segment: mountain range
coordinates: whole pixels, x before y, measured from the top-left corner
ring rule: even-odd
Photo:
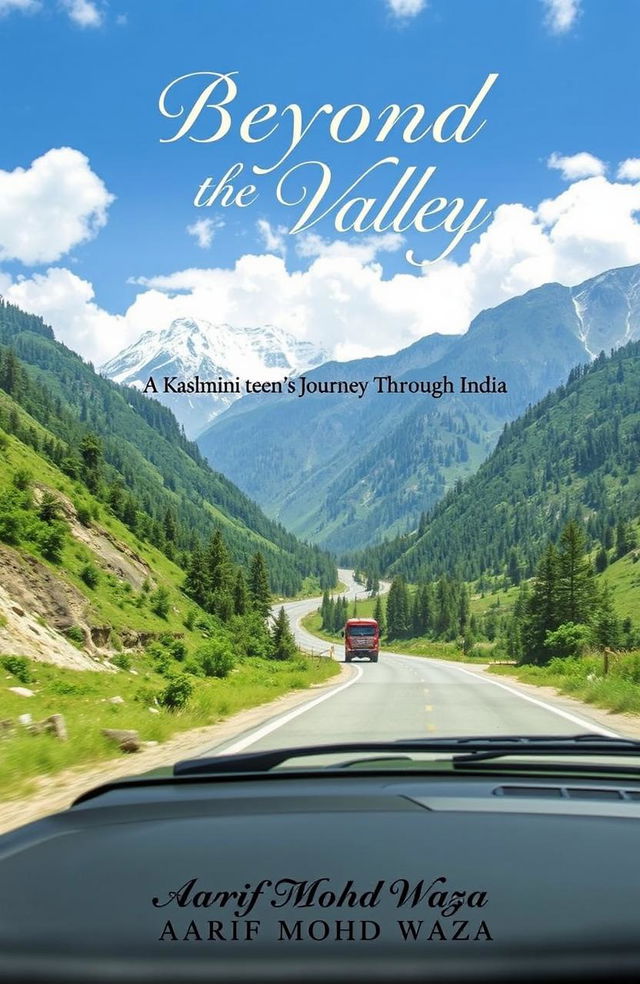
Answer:
[[[219,414],[229,407],[237,397],[230,393],[202,396],[183,394],[164,393],[160,387],[165,376],[185,380],[198,376],[203,380],[232,381],[236,378],[272,381],[299,374],[327,360],[327,353],[309,342],[300,340],[272,325],[239,327],[186,318],[176,318],[166,329],[146,331],[139,339],[101,367],[102,374],[115,382],[143,389],[150,377],[155,378],[159,391],[156,398],[171,409],[189,437],[195,437]]]
[[[369,380],[371,384],[362,398],[355,394],[263,397],[243,397],[218,417],[197,439],[203,455],[288,529],[328,549],[347,553],[417,526],[420,515],[434,506],[459,480],[473,474],[495,446],[505,425],[565,380],[572,367],[590,362],[598,352],[611,350],[640,337],[640,265],[607,271],[574,287],[550,283],[479,314],[463,335],[429,335],[394,355],[341,363],[328,362],[304,374],[311,382]],[[396,382],[450,378],[457,387],[461,376],[477,381],[487,377],[505,381],[507,393],[451,393],[438,399],[426,394],[379,394],[374,392],[373,377],[390,375]]]

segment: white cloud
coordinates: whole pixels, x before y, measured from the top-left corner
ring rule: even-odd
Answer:
[[[103,22],[103,13],[93,0],[60,0],[62,7],[68,15],[72,22],[83,28],[96,28],[101,26]]]
[[[617,179],[622,180],[636,181],[640,180],[640,158],[629,158],[620,163],[617,172]]]
[[[555,152],[550,155],[547,161],[548,167],[560,171],[565,180],[574,181],[579,179],[602,175],[606,174],[606,166],[604,162],[587,152],[582,152],[571,155],[563,156]]]
[[[386,0],[387,5],[393,15],[400,19],[407,19],[418,15],[427,5],[427,0]]]
[[[92,238],[106,224],[108,207],[114,199],[98,176],[92,171],[87,157],[78,151],[67,147],[50,150],[35,160],[28,169],[18,168],[10,172],[0,170],[0,259],[16,259],[26,264],[37,264],[55,261],[75,246]]]
[[[546,11],[545,21],[550,30],[555,34],[562,34],[568,32],[575,24],[581,12],[582,0],[542,0]]]
[[[85,357],[100,363],[103,350],[119,349],[129,343],[130,327],[125,316],[112,315],[100,308],[94,301],[94,290],[91,284],[65,268],[49,268],[46,273],[20,278],[4,291],[5,299],[32,313],[38,314],[54,327],[56,337]]]
[[[58,0],[58,6],[69,18],[76,25],[83,28],[98,28],[104,23],[104,13],[99,4],[94,0]],[[43,10],[43,0],[0,0],[0,16],[14,12],[33,13]],[[126,15],[120,15],[116,20],[117,24],[126,23]]]
[[[256,227],[266,250],[270,253],[275,253],[284,256],[286,249],[285,237],[288,231],[286,226],[272,226],[270,222],[264,219],[259,219],[256,223]]]
[[[314,233],[305,233],[296,237],[296,252],[303,257],[340,257],[356,259],[361,263],[371,263],[381,252],[395,252],[404,244],[404,237],[398,233],[389,233],[367,236],[352,240],[344,240],[328,241]]]
[[[206,218],[197,220],[186,228],[187,233],[195,238],[199,247],[204,249],[210,247],[213,241],[216,232],[224,227],[224,221],[218,218]]]
[[[40,0],[0,0],[0,16],[16,11],[27,13],[31,13],[40,9],[41,5]]]
[[[283,257],[270,254],[241,256],[232,268],[193,268],[134,281],[141,289],[124,315],[112,315],[96,306],[91,285],[67,270],[58,268],[16,283],[3,290],[8,299],[44,316],[65,343],[100,365],[151,327],[162,329],[178,316],[239,325],[274,323],[300,337],[322,343],[338,359],[392,352],[433,331],[450,334],[465,331],[473,317],[481,310],[547,282],[578,283],[609,268],[640,262],[640,182],[616,182],[599,175],[573,182],[558,195],[531,207],[516,203],[500,205],[463,263],[448,259],[425,267],[422,273],[402,272],[385,279],[378,254],[399,248],[401,236],[364,237],[359,241],[330,243],[317,236],[298,237],[300,253],[309,259],[308,269],[289,270]]]

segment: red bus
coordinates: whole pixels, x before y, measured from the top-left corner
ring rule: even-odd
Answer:
[[[376,619],[358,618],[347,619],[342,633],[345,641],[345,662],[350,662],[353,657],[369,657],[370,661],[377,662],[379,651],[379,627]]]

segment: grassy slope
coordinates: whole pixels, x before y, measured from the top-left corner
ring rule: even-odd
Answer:
[[[101,728],[137,729],[143,741],[162,741],[177,732],[212,724],[240,710],[268,702],[293,689],[300,689],[329,679],[340,670],[334,661],[302,657],[282,662],[258,659],[243,661],[227,679],[196,678],[193,698],[183,711],[170,711],[160,706],[157,713],[150,712],[154,696],[166,686],[167,680],[156,672],[150,659],[138,652],[131,660],[136,676],[126,669],[112,674],[89,671],[67,670],[41,663],[31,663],[33,677],[26,685],[37,694],[28,699],[9,693],[8,687],[26,684],[1,671],[0,702],[0,719],[17,722],[18,716],[28,712],[36,722],[58,712],[64,716],[70,740],[62,742],[48,733],[31,735],[18,723],[16,735],[0,739],[2,751],[0,758],[0,796],[26,795],[38,775],[54,773],[71,766],[95,763],[119,755],[116,745],[102,736]],[[122,696],[125,704],[110,704],[107,697]],[[136,769],[134,757],[131,771]]]
[[[148,710],[155,696],[167,685],[167,678],[158,673],[151,658],[138,650],[130,654],[131,669],[110,673],[65,669],[29,660],[30,679],[25,682],[0,669],[0,720],[13,722],[17,733],[1,739],[0,795],[24,794],[35,776],[72,766],[112,758],[119,753],[101,734],[101,728],[113,727],[139,730],[142,740],[160,741],[181,730],[211,724],[239,710],[266,702],[288,691],[327,680],[340,670],[336,663],[300,658],[281,663],[257,659],[241,661],[228,679],[196,678],[194,696],[185,710],[176,713],[160,707],[156,715]],[[151,580],[168,588],[171,602],[166,619],[158,617],[150,608],[147,592],[134,590],[128,583],[103,570],[96,589],[89,588],[80,577],[81,568],[89,561],[101,570],[101,559],[86,545],[68,536],[60,564],[51,563],[41,556],[35,543],[23,542],[15,549],[24,556],[34,555],[60,579],[74,585],[87,600],[89,625],[110,627],[118,633],[126,629],[164,634],[180,633],[190,651],[204,641],[203,631],[183,624],[188,612],[196,607],[181,591],[184,573],[163,554],[137,538],[92,497],[84,485],[75,482],[12,436],[0,456],[0,493],[9,488],[16,469],[28,469],[35,483],[100,513],[92,527],[105,529],[121,543],[135,551],[151,569]],[[70,740],[64,744],[49,734],[31,735],[18,723],[18,716],[27,713],[37,722],[56,712],[64,715]],[[28,686],[37,696],[27,698],[10,693],[11,686]],[[106,697],[121,696],[125,704],[109,704]],[[39,425],[29,419],[30,424],[40,431]]]

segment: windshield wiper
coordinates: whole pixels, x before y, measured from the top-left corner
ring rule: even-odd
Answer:
[[[174,776],[220,775],[230,773],[258,773],[267,772],[291,760],[335,754],[376,753],[385,757],[399,753],[421,752],[454,753],[453,764],[464,765],[512,755],[541,756],[640,756],[640,741],[587,733],[574,736],[500,736],[429,739],[418,738],[387,742],[361,742],[281,748],[249,753],[187,760],[176,763],[173,770]]]

